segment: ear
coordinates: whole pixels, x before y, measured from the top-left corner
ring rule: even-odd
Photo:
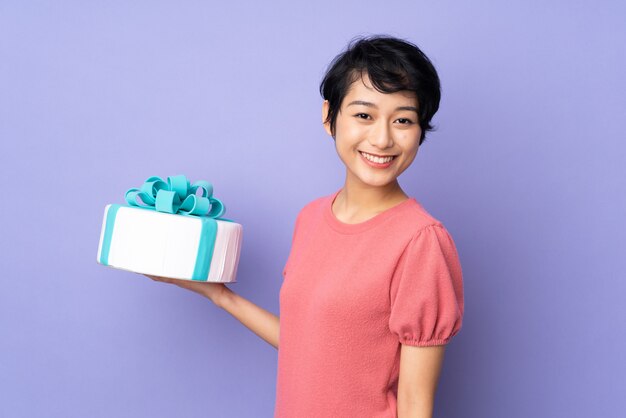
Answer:
[[[322,122],[324,126],[324,128],[330,137],[332,135],[330,127],[330,122],[326,122],[326,119],[328,115],[329,109],[329,104],[328,100],[324,100],[322,107]]]

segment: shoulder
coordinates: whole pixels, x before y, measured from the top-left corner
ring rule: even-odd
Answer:
[[[312,200],[300,207],[295,218],[295,225],[294,232],[300,229],[307,229],[311,225],[316,224],[316,216],[322,216],[323,206],[324,208],[324,202],[328,199],[333,197],[331,196],[322,196]]]
[[[411,198],[412,202],[407,208],[403,216],[398,217],[397,222],[402,224],[402,226],[413,238],[424,232],[435,230],[441,230],[446,231],[446,229],[442,222],[428,211],[422,204],[413,198]]]
[[[405,228],[405,251],[431,251],[435,250],[456,255],[456,246],[451,234],[442,221],[438,218],[434,216],[420,203],[414,200],[406,212],[405,216],[399,217],[402,223],[401,228]]]
[[[331,195],[327,195],[315,198],[307,203],[303,206],[302,206],[298,212],[297,218],[302,219],[300,218],[305,218],[313,216],[317,213],[321,213],[324,208],[326,203],[329,203],[329,199],[333,198],[332,197],[332,193]]]

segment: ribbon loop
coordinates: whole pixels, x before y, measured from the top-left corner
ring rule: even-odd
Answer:
[[[131,188],[125,193],[125,199],[129,205],[166,213],[203,217],[220,218],[225,212],[225,205],[218,199],[212,196],[213,192],[212,184],[203,180],[196,181],[192,186],[184,175],[176,175],[167,177],[167,182],[157,176],[149,177],[139,189]],[[199,188],[203,194],[199,197],[196,193]]]
[[[201,188],[203,192],[202,197],[208,197],[212,196],[213,192],[213,186],[209,183],[205,181],[201,180],[199,180],[194,183],[192,187],[192,193],[196,194],[197,189]]]

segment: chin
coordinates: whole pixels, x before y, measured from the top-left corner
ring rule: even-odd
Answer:
[[[386,177],[381,177],[377,179],[371,179],[360,177],[359,178],[359,179],[362,183],[372,187],[383,187],[395,182],[398,179],[395,177],[388,177],[384,176]]]

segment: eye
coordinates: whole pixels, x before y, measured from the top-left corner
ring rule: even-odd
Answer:
[[[370,116],[368,114],[364,113],[359,113],[353,116],[355,116],[355,117],[363,119],[366,119]],[[361,118],[361,116],[365,116],[365,118]]]
[[[401,118],[397,120],[400,121],[406,121],[401,123],[402,124],[407,124],[405,125],[411,124],[414,122],[409,119],[405,118]]]

